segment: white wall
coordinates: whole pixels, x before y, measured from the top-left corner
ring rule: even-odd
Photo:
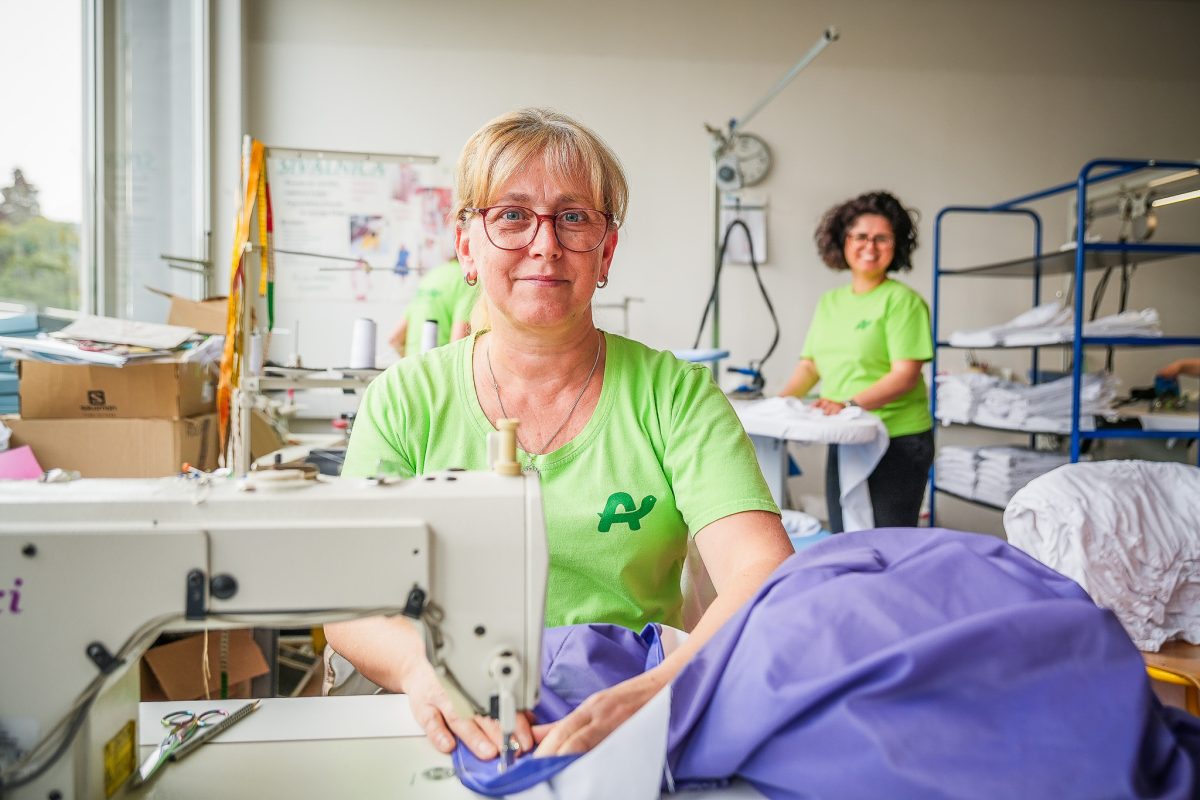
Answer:
[[[764,278],[782,317],[782,344],[767,366],[768,388],[778,388],[794,362],[818,295],[844,280],[820,265],[810,239],[822,210],[857,192],[885,187],[922,212],[922,245],[907,282],[931,297],[932,222],[943,205],[991,203],[1074,178],[1083,162],[1097,156],[1196,157],[1200,114],[1200,52],[1192,38],[1200,23],[1200,4],[1168,0],[1080,0],[1071,2],[954,0],[750,0],[740,3],[691,0],[613,0],[603,3],[351,0],[251,0],[246,15],[246,110],[249,132],[271,144],[365,151],[432,153],[452,162],[469,134],[490,117],[522,105],[548,105],[574,115],[601,133],[622,159],[630,177],[633,202],[604,301],[630,295],[646,298],[631,311],[630,334],[658,348],[691,345],[712,274],[708,136],[703,127],[744,113],[833,24],[843,35],[747,128],[765,138],[775,151],[776,168],[761,189],[769,198],[769,262]],[[762,354],[772,330],[747,268],[733,268],[724,277],[722,339],[737,364]],[[1024,308],[1029,296],[1024,283],[959,281],[946,286],[948,328],[1002,321]],[[1178,332],[1195,326],[1200,284],[1194,259],[1158,281],[1150,267],[1139,273],[1137,299],[1157,303]],[[967,227],[949,243],[964,261],[989,261],[1022,254],[1024,228],[997,224],[988,229]],[[953,511],[942,522],[998,531],[998,515]],[[811,478],[793,488],[818,492],[822,453],[810,447],[800,457]],[[1048,246],[1066,238],[1065,205],[1048,206]]]

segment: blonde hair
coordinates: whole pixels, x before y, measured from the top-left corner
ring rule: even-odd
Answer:
[[[615,225],[619,225],[624,220],[628,202],[628,189],[625,175],[615,154],[594,132],[566,115],[548,109],[525,108],[502,115],[485,124],[466,143],[456,165],[453,217],[461,228],[469,217],[468,208],[488,206],[496,192],[533,158],[540,156],[550,174],[557,179],[587,186],[595,209],[613,215]]]

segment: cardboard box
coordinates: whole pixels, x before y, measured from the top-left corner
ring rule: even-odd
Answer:
[[[152,292],[168,299],[170,303],[166,323],[172,325],[178,325],[193,328],[202,334],[222,335],[226,333],[228,302],[227,297],[213,297],[197,302],[162,290],[146,287]]]
[[[286,446],[287,442],[262,410],[255,408],[251,410],[250,427],[250,448],[252,461],[262,456],[276,451]]]
[[[178,473],[184,461],[207,472],[217,466],[217,415],[209,414],[181,420],[147,419],[30,419],[6,417],[2,420],[12,431],[11,447],[29,445],[43,469],[60,468],[78,470],[83,477],[162,477]]]
[[[130,363],[120,368],[96,365],[70,365],[28,360],[20,362],[20,412],[23,419],[83,419],[106,418],[146,419],[150,418],[181,419],[215,411],[216,378],[205,365],[172,361]]]
[[[141,664],[141,700],[146,701],[179,700],[196,700],[205,698],[205,683],[203,673],[204,633],[190,635],[170,643],[153,647],[144,654]],[[207,648],[210,674],[208,684],[209,698],[219,698],[221,682],[221,634],[228,635],[227,681],[229,698],[250,698],[251,679],[269,673],[269,666],[249,629],[222,631],[209,631]]]

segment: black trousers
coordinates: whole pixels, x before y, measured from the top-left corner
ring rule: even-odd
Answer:
[[[929,431],[892,438],[885,453],[867,480],[876,527],[916,527],[933,457],[933,432]],[[840,496],[838,445],[829,445],[826,466],[826,496],[831,531],[837,533],[844,532]]]

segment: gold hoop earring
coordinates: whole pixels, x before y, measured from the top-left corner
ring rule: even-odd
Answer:
[[[465,283],[469,286],[473,286],[477,285],[478,281],[478,275],[473,273],[469,273],[464,275],[464,279]]]
[[[601,289],[605,288],[608,284],[608,278],[606,275],[596,282],[596,289]]]

